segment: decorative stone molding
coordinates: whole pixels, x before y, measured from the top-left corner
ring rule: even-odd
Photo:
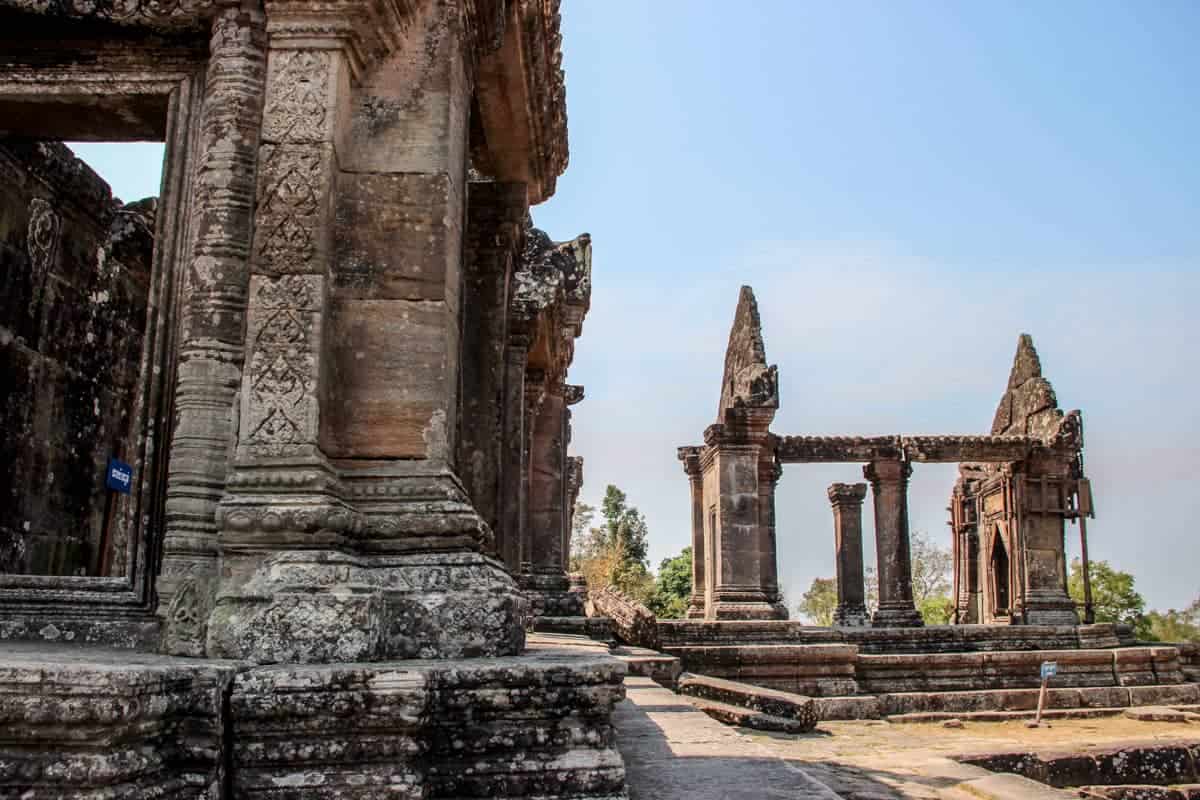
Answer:
[[[51,16],[103,21],[111,23],[165,29],[199,29],[205,19],[215,13],[221,4],[215,0],[1,0],[3,5],[23,11],[45,14]]]

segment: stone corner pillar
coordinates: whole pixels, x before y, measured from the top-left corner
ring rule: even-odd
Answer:
[[[703,470],[701,464],[701,447],[679,447],[677,454],[689,481],[691,503],[692,549],[692,588],[686,615],[690,619],[702,619],[705,615],[706,562],[709,556],[705,547],[705,524],[703,480]]]
[[[872,627],[920,627],[925,623],[914,605],[912,583],[909,525],[907,510],[907,487],[912,470],[911,463],[891,459],[871,462],[864,467],[864,476],[870,482],[873,496],[879,588],[879,606],[872,619]]]
[[[834,625],[845,627],[859,627],[868,625],[869,619],[865,604],[865,594],[862,537],[862,506],[868,485],[861,483],[851,484],[835,483],[828,488],[827,492],[833,511],[836,555],[837,605],[833,619]]]
[[[776,580],[776,553],[771,530],[774,480],[762,464],[774,460],[768,428],[775,409],[741,408],[728,410],[726,423],[713,425],[705,430],[706,454],[703,481],[716,490],[716,506],[708,521],[712,529],[713,553],[706,559],[715,577],[712,605],[705,608],[707,619],[786,619],[786,611],[779,602]]]
[[[1080,624],[1076,607],[1067,590],[1067,566],[1065,548],[1066,515],[1068,508],[1067,496],[1071,469],[1069,461],[1052,454],[1034,454],[1013,476],[1019,512],[1011,557],[1016,562],[1018,579],[1012,602],[1015,617],[1025,624],[1072,626]]]

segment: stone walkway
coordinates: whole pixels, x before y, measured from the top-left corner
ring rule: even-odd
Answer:
[[[947,729],[938,724],[893,724],[881,721],[823,722],[814,733],[796,735],[770,734],[727,727],[696,710],[686,699],[643,677],[626,678],[627,698],[614,711],[618,747],[626,762],[630,800],[728,800],[790,798],[825,800],[949,800],[1069,798],[1073,793],[1032,784],[1014,776],[994,775],[952,759],[961,754],[1049,748],[1091,748],[1132,741],[1149,742],[1200,738],[1200,725],[1137,722],[1121,718],[1055,721],[1052,726],[1030,731],[1020,722],[967,723],[963,729]]]
[[[630,800],[765,800],[771,798],[798,798],[818,800],[841,800],[840,796],[759,741],[743,735],[694,709],[687,700],[646,678],[632,677],[626,679],[627,700],[619,704],[614,715],[619,749],[626,762]]]

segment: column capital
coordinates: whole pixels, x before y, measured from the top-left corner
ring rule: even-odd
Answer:
[[[845,506],[850,507],[861,506],[865,497],[868,485],[864,483],[849,484],[837,482],[830,485],[827,490],[828,497],[833,507]]]
[[[912,473],[911,462],[887,459],[870,462],[863,467],[863,476],[871,483],[873,488],[882,483],[899,483],[906,484]]]
[[[682,463],[683,468],[688,477],[694,480],[700,479],[702,475],[701,454],[703,448],[700,446],[685,446],[677,448],[677,457]]]

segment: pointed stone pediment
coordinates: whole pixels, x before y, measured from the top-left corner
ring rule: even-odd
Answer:
[[[1055,392],[1049,381],[1043,377],[1040,360],[1030,335],[1021,333],[1009,378],[1008,385],[995,414],[991,430],[992,435],[1027,435],[1050,439],[1058,429],[1064,414],[1058,407]]]
[[[757,303],[751,286],[742,286],[727,346],[718,414],[718,421],[723,420],[728,409],[743,407],[779,408],[777,368],[767,364]]]

